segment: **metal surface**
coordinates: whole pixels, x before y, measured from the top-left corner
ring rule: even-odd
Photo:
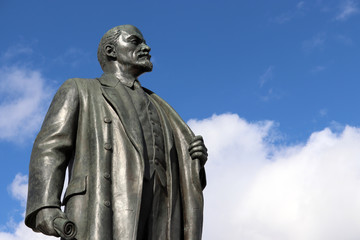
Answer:
[[[154,93],[138,85],[138,78],[141,74],[151,71],[153,66],[150,60],[150,49],[140,31],[132,25],[122,25],[109,30],[101,39],[98,50],[98,58],[104,73],[102,77],[93,79],[69,79],[60,87],[53,100],[34,144],[29,167],[29,188],[25,224],[34,230],[48,235],[60,237],[59,229],[67,230],[76,229],[76,240],[99,240],[122,239],[145,240],[177,239],[196,240],[201,239],[203,216],[203,198],[202,191],[206,184],[204,165],[207,159],[207,150],[201,136],[195,136],[183,120],[167,103]],[[54,224],[54,219],[70,220],[76,227],[70,228]],[[66,171],[69,170],[69,181],[64,198],[60,199]],[[60,210],[60,205],[65,205],[65,213]]]

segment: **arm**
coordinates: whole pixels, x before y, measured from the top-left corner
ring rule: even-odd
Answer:
[[[27,207],[25,223],[35,231],[41,231],[46,234],[40,226],[44,226],[43,222],[49,223],[49,218],[63,214],[60,209],[60,198],[63,187],[66,169],[70,160],[73,156],[76,136],[79,105],[77,85],[71,78],[61,86],[55,96],[51,104],[40,131],[35,141],[32,152],[29,169],[29,183]]]

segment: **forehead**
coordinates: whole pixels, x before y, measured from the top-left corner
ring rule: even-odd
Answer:
[[[137,37],[141,39],[143,39],[143,36],[139,29],[135,28],[137,27],[131,26],[128,26],[124,27],[121,31],[121,36],[122,34],[124,38],[133,37],[131,36]]]

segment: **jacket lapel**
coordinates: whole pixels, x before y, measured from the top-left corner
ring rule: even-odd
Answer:
[[[101,78],[98,78],[99,82],[101,83],[102,93],[105,98],[110,104],[114,109],[123,125],[126,133],[129,138],[135,147],[142,156],[144,152],[143,146],[145,146],[143,134],[139,118],[136,111],[130,96],[125,88],[116,77],[108,74],[104,74]]]

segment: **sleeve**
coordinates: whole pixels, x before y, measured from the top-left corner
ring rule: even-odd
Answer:
[[[66,169],[70,160],[73,156],[77,129],[77,125],[79,110],[79,104],[78,89],[76,83],[73,79],[69,79],[58,90],[49,108],[40,131],[34,143],[31,156],[29,168],[29,180],[27,206],[26,213],[25,224],[29,227],[35,229],[35,216],[40,209],[47,207],[53,207],[60,208],[60,199],[63,187]]]

